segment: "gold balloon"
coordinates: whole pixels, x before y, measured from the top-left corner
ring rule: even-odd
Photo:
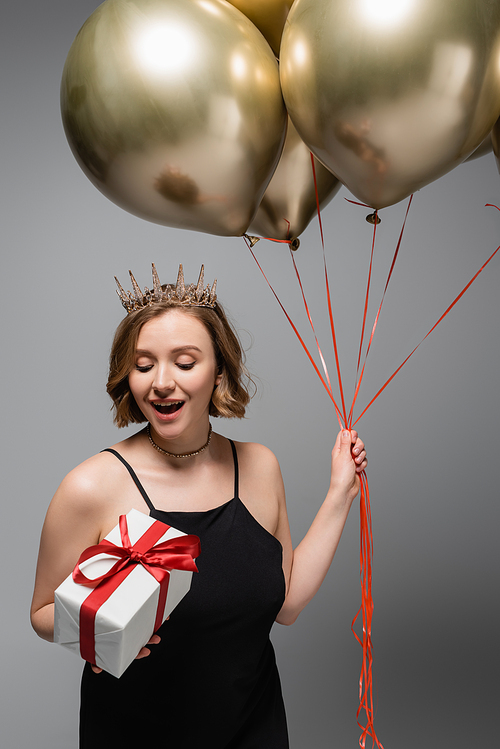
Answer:
[[[500,3],[486,0],[295,0],[286,22],[281,45],[280,68],[283,93],[289,114],[303,140],[318,158],[362,201],[378,209],[393,204],[454,168],[476,149],[491,130],[500,113]]]
[[[492,142],[492,135],[490,132],[478,147],[477,147],[465,161],[468,162],[474,160],[483,156],[491,152],[493,147]]]
[[[258,210],[248,230],[250,234],[255,234],[275,239],[290,239],[298,237],[305,229],[317,212],[316,194],[311,161],[311,153],[298,134],[293,124],[289,121],[285,145],[277,168],[268,186]],[[342,185],[337,178],[314,158],[319,203],[321,209],[330,201]]]
[[[249,20],[223,0],[106,0],[88,19],[76,37],[67,58],[61,83],[61,108],[66,135],[77,161],[94,185],[118,205],[136,215],[155,223],[229,236],[240,235],[247,229],[277,164],[284,142],[287,120],[280,89],[277,63],[267,43]]]
[[[496,158],[498,170],[500,174],[500,118],[496,123],[492,131],[491,138],[492,136],[492,145],[494,153]]]
[[[281,38],[284,25],[289,11],[293,3],[293,0],[227,0],[234,6],[247,16],[261,32],[267,40],[276,56],[279,57],[279,51]]]

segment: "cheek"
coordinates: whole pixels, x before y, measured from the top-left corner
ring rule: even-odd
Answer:
[[[133,371],[129,374],[128,378],[128,382],[129,388],[132,394],[137,400],[137,396],[141,393],[141,390],[144,390],[144,375],[137,377],[138,373]]]
[[[212,371],[205,371],[202,376],[201,372],[195,379],[191,380],[190,386],[193,390],[197,392],[202,392],[207,395],[207,397],[211,396],[214,387],[217,382],[216,373]],[[189,385],[186,384],[186,387],[189,387]]]

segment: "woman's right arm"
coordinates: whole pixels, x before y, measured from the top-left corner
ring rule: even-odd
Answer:
[[[102,512],[102,489],[96,475],[95,462],[91,459],[72,471],[62,482],[49,507],[42,531],[31,611],[31,623],[37,634],[45,640],[52,642],[54,634],[54,591],[73,570],[82,551],[90,545],[98,543],[101,530]]]

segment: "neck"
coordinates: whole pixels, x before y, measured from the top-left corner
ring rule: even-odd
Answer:
[[[187,459],[192,458],[204,452],[210,445],[212,430],[211,424],[208,425],[208,433],[205,442],[190,450],[179,450],[179,447],[169,446],[171,449],[167,449],[159,444],[159,440],[157,436],[154,432],[150,424],[147,424],[146,431],[151,446],[158,452],[169,458],[176,460],[179,459]]]

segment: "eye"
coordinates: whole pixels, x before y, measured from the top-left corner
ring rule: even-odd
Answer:
[[[151,370],[153,365],[149,364],[150,365],[140,365],[136,364],[135,367],[136,370],[143,373],[147,372]]]
[[[190,370],[194,367],[195,363],[195,362],[186,363],[180,362],[179,362],[175,365],[182,370]]]

